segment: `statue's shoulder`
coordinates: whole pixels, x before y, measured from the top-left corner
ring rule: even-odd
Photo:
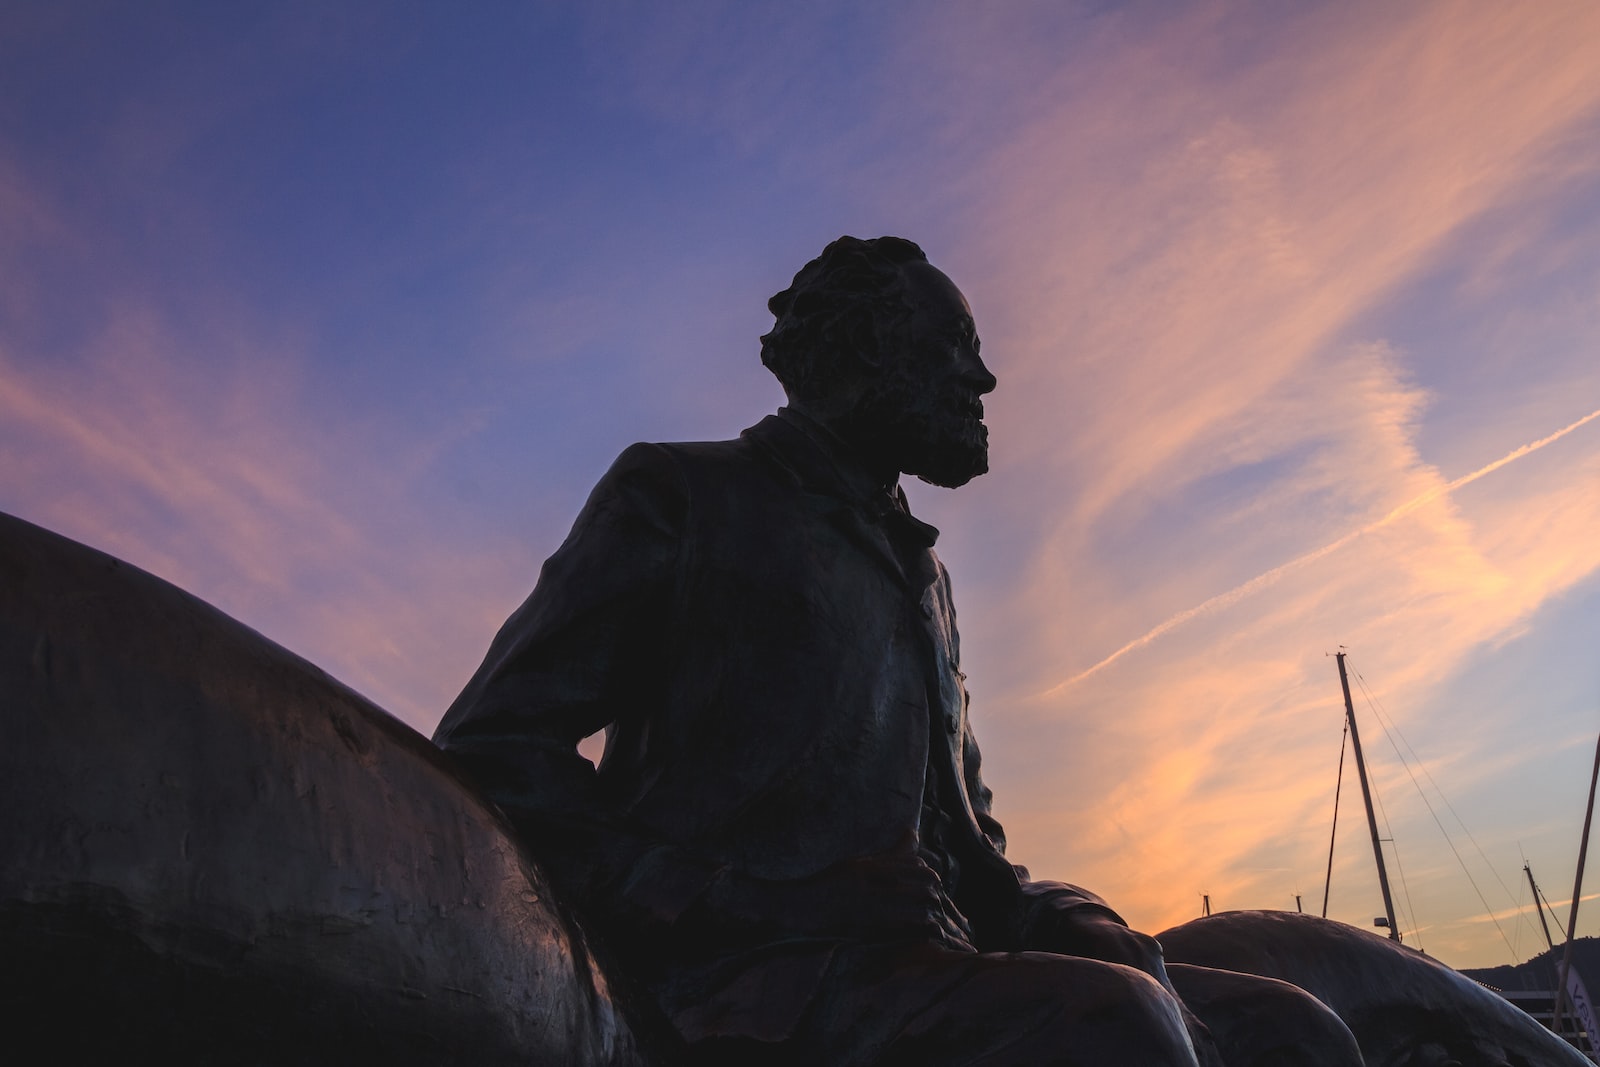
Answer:
[[[631,446],[635,449],[645,449],[655,451],[681,465],[714,467],[724,465],[748,462],[754,451],[750,443],[744,438],[729,440],[678,442],[661,442]]]
[[[796,438],[797,431],[789,430],[779,416],[770,416],[731,440],[636,443],[623,451],[606,476],[605,483],[612,486],[627,486],[709,503],[719,498],[740,499],[752,504],[756,499],[787,500],[796,489],[807,484],[804,441]]]
[[[733,439],[727,440],[636,443],[625,450],[618,459],[616,466],[624,469],[642,468],[664,473],[670,469],[690,482],[751,477],[770,477],[774,472],[774,460],[777,454],[770,440],[777,417],[770,417]]]
[[[716,441],[670,442],[642,442],[631,445],[620,454],[613,465],[613,471],[639,471],[654,472],[659,475],[681,477],[704,474],[746,466],[752,461],[758,451],[743,439]]]
[[[624,448],[591,493],[588,509],[603,512],[619,507],[630,512],[655,513],[677,523],[692,510],[717,509],[716,500],[761,494],[775,482],[775,472],[760,457],[760,450],[744,438],[734,440],[687,442],[639,442]]]

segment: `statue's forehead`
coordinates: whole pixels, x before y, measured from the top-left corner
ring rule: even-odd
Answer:
[[[975,321],[969,302],[959,287],[940,269],[924,262],[906,264],[905,275],[915,296],[919,308],[942,319],[958,320],[958,324],[975,328]]]

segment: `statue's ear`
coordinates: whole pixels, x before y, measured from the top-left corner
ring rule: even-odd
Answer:
[[[825,350],[805,368],[805,376],[789,394],[791,400],[803,399],[803,406],[807,413],[825,424],[854,409],[865,389],[882,375],[875,349],[855,343],[843,332],[837,335],[820,339]]]
[[[841,328],[834,344],[835,350],[840,354],[841,370],[856,374],[874,374],[882,370],[883,353],[878,330],[870,323],[855,318],[845,323],[840,323]]]

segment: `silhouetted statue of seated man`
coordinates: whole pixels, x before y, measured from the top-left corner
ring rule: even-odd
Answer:
[[[1095,894],[1068,884],[1036,880],[1007,860],[971,727],[948,575],[932,551],[938,531],[909,514],[899,475],[956,488],[988,469],[981,397],[994,388],[965,297],[909,240],[836,240],[769,303],[777,323],[762,340],[762,361],[782,382],[789,404],[730,442],[632,445],[601,480],[531,595],[505,625],[436,735],[505,811],[567,894],[658,1003],[697,1061],[767,1063],[1191,1064],[1216,1061],[1210,1039],[1177,1000],[1155,940],[1133,931]],[[1280,1026],[1305,1038],[1300,1063],[1360,1063],[1348,1031],[1321,1004],[1281,983],[1233,976],[1271,1001]],[[575,750],[579,740],[604,728],[608,742],[597,770]]]

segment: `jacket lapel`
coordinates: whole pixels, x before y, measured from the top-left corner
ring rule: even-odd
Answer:
[[[829,521],[844,534],[846,538],[880,563],[903,585],[910,586],[908,578],[898,556],[892,548],[881,524],[868,522],[857,507],[838,498],[828,497],[819,501]]]
[[[851,542],[887,569],[901,584],[920,596],[936,577],[937,570],[927,550],[939,535],[937,529],[912,517],[906,509],[903,493],[896,487],[894,498],[875,485],[827,431],[786,408],[746,430],[742,435],[759,446],[765,455],[805,494],[808,502]],[[892,534],[907,544],[912,573],[890,539]]]

